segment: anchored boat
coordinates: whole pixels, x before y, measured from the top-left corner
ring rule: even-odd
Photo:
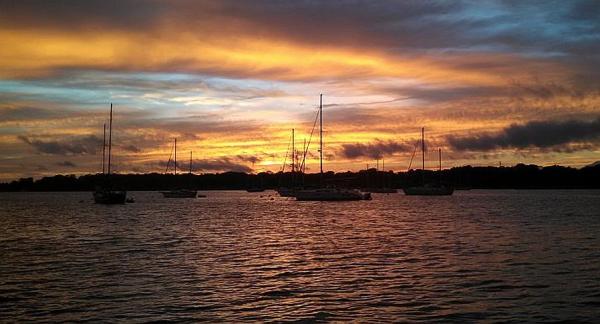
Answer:
[[[167,191],[163,191],[161,192],[164,198],[197,198],[197,191],[189,189],[181,188],[183,189],[179,189]],[[175,137],[174,142],[174,175],[177,175],[177,140]],[[191,178],[192,170],[192,153],[190,150],[190,156],[189,175]],[[169,160],[167,163],[167,172],[169,166],[170,158],[169,156]]]
[[[370,193],[363,193],[355,189],[351,189],[331,187],[321,187],[323,188],[311,189],[307,189],[295,191],[296,200],[301,201],[342,201],[365,200],[370,200],[371,197]],[[320,97],[319,113],[320,127],[319,133],[320,151],[320,164],[321,186],[323,182],[323,123],[322,100],[322,93]]]
[[[425,184],[424,178],[425,162],[425,149],[424,128],[422,128],[422,137],[421,141],[422,155],[422,168],[423,172],[422,185],[420,186],[403,188],[404,193],[407,195],[432,196],[452,195],[454,191],[454,188],[441,185],[441,183],[437,185],[431,184]],[[441,149],[439,149],[439,167],[440,175],[442,170],[441,157]]]
[[[98,186],[93,194],[94,201],[98,204],[124,204],[126,200],[127,194],[125,190],[113,190],[111,179],[111,166],[112,144],[112,126],[113,108],[111,103],[110,109],[109,128],[108,151],[108,161],[106,171],[105,169],[106,143],[106,124],[104,124],[103,131],[102,174],[104,175],[103,183],[99,186]]]

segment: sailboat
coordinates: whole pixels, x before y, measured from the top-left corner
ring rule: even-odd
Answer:
[[[102,204],[124,204],[127,196],[126,191],[118,191],[112,189],[111,180],[111,159],[112,151],[111,153],[112,145],[112,124],[113,108],[111,102],[110,110],[109,129],[108,152],[108,158],[107,171],[105,174],[106,128],[106,124],[104,124],[103,139],[103,143],[102,172],[104,176],[103,184],[97,187],[93,195],[95,203]]]
[[[249,178],[248,179],[248,186],[246,189],[247,192],[252,193],[264,192],[266,190],[263,184],[263,179],[261,175],[257,174],[255,180],[258,181],[258,184],[254,183],[255,181],[250,181],[253,179]],[[248,175],[249,176],[252,174]]]
[[[161,192],[165,198],[197,198],[197,190],[185,189],[181,188],[183,189],[179,189]],[[174,142],[174,175],[177,175],[177,140],[175,137]],[[190,152],[190,158],[189,175],[191,178],[192,170],[192,152]],[[167,167],[168,169],[168,162]]]
[[[387,184],[387,175],[385,172],[385,161],[386,160],[382,159],[383,167],[382,166],[383,172],[383,181],[381,181],[381,177],[379,169],[379,160],[377,160],[377,166],[375,170],[376,181],[377,185],[375,186],[369,186],[368,182],[369,172],[368,166],[366,171],[367,183],[367,187],[360,189],[364,192],[377,193],[397,193],[397,190],[394,188],[386,186]]]
[[[407,195],[437,196],[444,195],[452,195],[454,191],[453,187],[448,187],[440,185],[425,184],[424,178],[425,164],[425,153],[424,126],[422,129],[421,149],[422,147],[422,168],[423,172],[422,185],[420,186],[403,188],[404,193]],[[441,148],[439,151],[439,171],[441,172],[442,169],[441,164]]]
[[[277,190],[278,194],[282,197],[294,197],[297,190],[302,190],[297,185],[296,181],[298,172],[303,173],[302,166],[298,165],[298,153],[295,147],[295,129],[292,129],[291,142],[291,177],[290,186],[280,186]],[[285,175],[285,171],[287,155],[286,153],[286,160],[285,158],[281,174],[281,176]]]
[[[319,139],[320,143],[320,162],[321,188],[300,190],[296,191],[295,194],[296,200],[301,201],[344,201],[367,200],[371,199],[370,193],[364,193],[355,189],[351,189],[332,187],[323,187],[323,124],[322,101],[322,93],[320,97],[319,113],[320,123],[320,135]]]

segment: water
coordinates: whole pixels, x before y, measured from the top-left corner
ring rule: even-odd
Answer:
[[[274,193],[208,192],[208,199],[164,199],[155,192],[133,192],[137,203],[120,206],[93,205],[90,193],[0,193],[0,321],[69,321],[73,320],[142,322],[151,320],[210,321],[342,321],[357,319],[376,321],[556,321],[560,320],[595,321],[600,317],[600,191],[462,191],[450,197],[410,197],[399,194],[375,195],[372,201],[344,202],[299,202],[278,197]]]

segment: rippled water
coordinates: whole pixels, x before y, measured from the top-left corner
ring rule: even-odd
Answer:
[[[265,321],[342,321],[354,319],[378,321],[500,321],[509,320],[548,321],[561,320],[594,321],[600,318],[600,191],[464,191],[450,197],[409,197],[399,194],[375,195],[372,201],[344,202],[299,202],[278,197],[274,193],[208,192],[208,199],[164,199],[155,192],[133,192],[137,203],[120,206],[92,205],[90,193],[0,193],[0,320],[70,320],[143,321],[154,320]]]

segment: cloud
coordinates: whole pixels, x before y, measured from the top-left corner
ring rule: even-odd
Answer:
[[[64,69],[89,69],[109,71],[171,71],[203,73],[237,77],[259,77],[282,80],[346,79],[377,75],[430,80],[478,83],[498,83],[497,69],[508,69],[514,74],[529,66],[529,60],[509,54],[502,48],[490,55],[498,41],[494,38],[498,33],[527,34],[527,25],[515,30],[510,7],[500,8],[461,3],[401,2],[348,4],[344,2],[318,1],[302,2],[254,1],[250,3],[235,1],[146,1],[142,3],[134,0],[114,2],[64,0],[56,2],[38,1],[11,2],[4,5],[0,20],[8,32],[0,36],[14,52],[4,58],[7,64],[0,71],[13,76],[53,74]],[[542,19],[528,21],[541,31],[557,19],[559,24],[568,22],[553,16],[551,8],[540,8]],[[544,33],[550,43],[564,40],[563,34],[552,39],[552,33]],[[464,65],[474,61],[473,53],[478,54],[475,66]],[[492,14],[478,15],[474,13],[486,11]],[[31,40],[32,45],[24,43],[23,39]],[[484,69],[493,66],[494,70],[489,72]]]
[[[529,148],[552,149],[558,152],[565,151],[565,147],[560,147],[568,144],[586,142],[598,142],[600,139],[600,118],[592,120],[542,121],[533,121],[522,125],[514,124],[507,127],[495,134],[485,133],[472,136],[460,137],[448,136],[447,140],[451,147],[458,150],[488,151],[498,149],[511,148],[522,149]]]
[[[142,151],[140,148],[132,144],[131,145],[127,145],[123,146],[122,147],[123,150],[135,153],[138,153]]]
[[[243,164],[237,162],[229,158],[223,157],[224,158],[210,159],[194,159],[192,162],[192,171],[203,171],[222,172],[231,171],[240,172],[244,172],[248,173],[253,171],[253,169]],[[188,170],[190,164],[178,162],[178,169]],[[164,167],[168,166],[166,161],[160,161],[158,166]],[[174,167],[173,166],[173,162],[170,162],[170,168]]]
[[[254,155],[237,155],[237,158],[238,160],[254,164],[259,162],[262,161],[262,158]]]
[[[66,29],[74,27],[85,28],[101,27],[110,29],[119,28],[125,29],[138,28],[143,28],[155,23],[165,8],[160,1],[140,1],[136,0],[116,1],[92,0],[83,2],[76,0],[58,0],[49,5],[46,1],[34,0],[26,0],[16,3],[9,0],[0,0],[0,5],[3,9],[0,13],[0,20],[7,21],[14,25],[30,28],[32,23],[49,28],[62,28]]]
[[[64,162],[59,162],[55,164],[58,166],[73,168],[78,166],[77,165],[70,161],[62,161]]]
[[[344,157],[352,159],[361,158],[381,159],[387,155],[392,155],[399,152],[410,152],[414,149],[414,145],[392,141],[388,141],[376,140],[375,142],[364,144],[360,143],[352,144],[343,144],[340,152]]]
[[[253,169],[243,164],[238,163],[231,160],[227,158],[219,158],[221,159],[209,160],[211,159],[203,160],[195,160],[192,165],[192,170],[205,171],[227,171],[244,172],[249,173],[253,171]]]
[[[54,155],[80,155],[95,154],[97,150],[101,148],[102,144],[102,140],[94,135],[80,137],[62,141],[43,141],[35,139],[31,139],[25,136],[17,136],[20,140],[28,144],[37,150],[37,152]]]
[[[13,108],[8,108],[0,109],[0,121],[18,121],[35,120],[39,120],[50,119],[60,117],[65,117],[67,113],[63,113],[42,108],[32,107],[17,107]]]
[[[274,170],[270,162],[282,160],[288,144],[286,128],[295,128],[301,140],[312,128],[318,92],[326,93],[324,120],[327,152],[371,159],[388,154],[416,135],[410,130],[423,125],[432,130],[430,143],[452,133],[457,141],[474,137],[500,137],[492,131],[515,122],[526,124],[530,120],[565,120],[598,116],[600,76],[598,1],[526,2],[421,1],[357,2],[318,0],[314,1],[156,0],[89,1],[67,0],[0,0],[0,68],[0,151],[17,161],[3,162],[12,173],[20,163],[24,173],[40,164],[55,166],[55,155],[88,155],[75,160],[81,170],[97,169],[97,159],[91,152],[101,150],[101,143],[81,143],[82,134],[94,134],[101,139],[108,101],[116,102],[114,144],[118,166],[131,165],[128,169],[168,156],[172,138],[177,137],[183,151],[192,150],[210,168],[246,168],[255,164]],[[593,144],[572,142],[540,148],[540,161],[556,157],[559,163],[585,159],[586,151],[566,158],[566,153],[583,150]],[[328,163],[332,168],[352,168],[353,162],[345,161],[338,164]],[[480,144],[486,147],[519,147],[517,143],[496,146]],[[487,155],[497,154],[491,149],[485,148]],[[456,156],[472,153],[462,149]],[[310,143],[314,150],[317,132]],[[277,155],[269,159],[265,152]]]

